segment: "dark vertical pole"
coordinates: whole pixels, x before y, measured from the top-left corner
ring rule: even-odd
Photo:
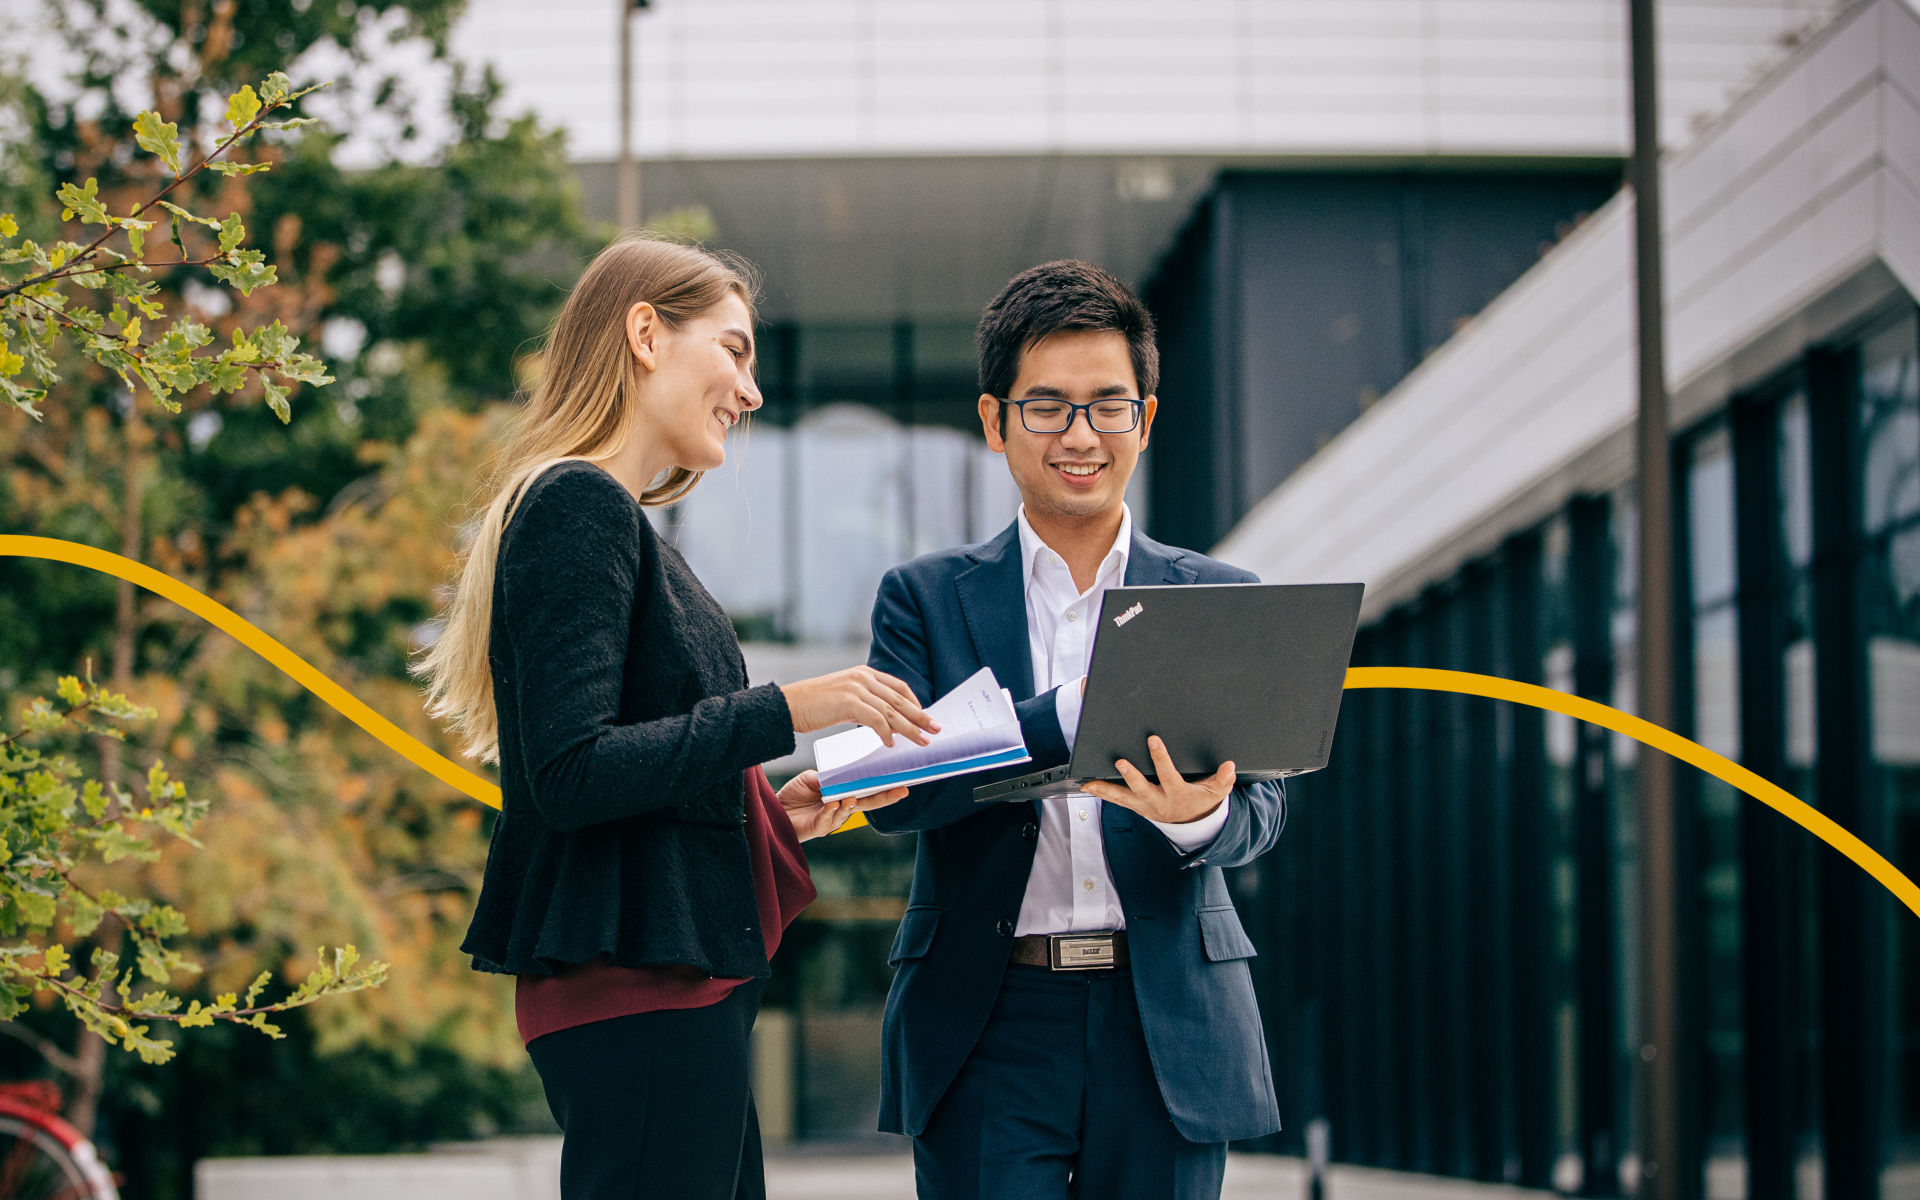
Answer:
[[[1512,903],[1510,909],[1514,969],[1510,978],[1517,1048],[1514,1054],[1515,1169],[1507,1173],[1508,1182],[1539,1189],[1551,1188],[1555,1153],[1555,1088],[1554,999],[1545,977],[1554,953],[1544,713],[1531,707],[1512,710],[1512,747],[1508,765],[1510,781]],[[1507,544],[1507,677],[1536,685],[1544,682],[1541,620],[1543,547],[1538,530],[1512,537]]]
[[[1672,648],[1673,596],[1669,418],[1665,375],[1655,18],[1653,0],[1630,0],[1633,147],[1630,174],[1635,202],[1639,406],[1636,432],[1640,537],[1638,607],[1639,715],[1658,726],[1673,725]],[[1641,1151],[1641,1195],[1649,1200],[1686,1200],[1699,1189],[1681,1141],[1680,1072],[1686,1060],[1679,1045],[1679,1000],[1677,986],[1676,858],[1672,762],[1665,754],[1643,745],[1638,760],[1645,959],[1641,1060],[1646,1142]]]
[[[1489,1183],[1503,1182],[1506,1163],[1503,1108],[1512,1025],[1504,1002],[1508,963],[1500,918],[1507,909],[1506,880],[1507,808],[1499,767],[1501,758],[1497,722],[1500,706],[1478,698],[1467,701],[1460,762],[1467,820],[1468,903],[1462,926],[1471,932],[1465,951],[1468,1027],[1459,1034],[1473,1068],[1465,1075],[1469,1093],[1463,1108],[1470,1125],[1470,1176]],[[1497,610],[1497,568],[1483,562],[1466,569],[1462,603],[1466,615],[1463,669],[1480,674],[1500,675],[1494,647],[1501,626]]]
[[[1335,883],[1339,913],[1328,924],[1338,934],[1325,953],[1330,976],[1337,980],[1332,1009],[1327,1016],[1329,1041],[1334,1050],[1326,1077],[1333,1128],[1341,1139],[1343,1160],[1369,1162],[1373,1147],[1368,1137],[1377,1124],[1366,1103],[1371,1098],[1377,1107],[1380,1093],[1364,1083],[1382,1007],[1370,1001],[1374,991],[1363,949],[1373,944],[1368,935],[1378,912],[1379,866],[1369,861],[1364,839],[1367,829],[1382,818],[1375,806],[1390,793],[1382,778],[1381,763],[1385,742],[1394,735],[1391,723],[1380,719],[1385,710],[1374,692],[1350,694],[1347,701],[1359,698],[1368,717],[1363,726],[1367,743],[1360,759],[1363,783],[1355,802],[1344,807],[1334,834],[1338,848],[1334,858],[1343,868]]]
[[[1474,1166],[1471,1144],[1472,1099],[1471,1082],[1477,1066],[1472,1054],[1471,950],[1484,937],[1481,928],[1472,922],[1469,874],[1479,868],[1473,834],[1478,826],[1470,809],[1480,798],[1467,791],[1466,758],[1471,749],[1467,733],[1468,707],[1483,701],[1457,694],[1437,694],[1432,711],[1434,736],[1430,760],[1435,773],[1436,825],[1434,842],[1439,876],[1434,910],[1441,918],[1436,942],[1441,956],[1434,994],[1442,1036],[1437,1057],[1440,1166],[1447,1176],[1471,1177]],[[1456,582],[1442,593],[1432,615],[1434,658],[1440,667],[1467,669],[1470,613],[1464,586]]]
[[[1609,734],[1598,726],[1583,721],[1576,725],[1575,783],[1578,1029],[1577,1034],[1579,1144],[1583,1162],[1583,1196],[1616,1195],[1619,1147],[1614,1124],[1616,1015],[1614,985],[1619,976],[1616,962],[1613,821]],[[1609,502],[1603,497],[1582,496],[1569,505],[1571,552],[1568,594],[1574,649],[1574,691],[1580,696],[1606,703],[1612,698],[1614,669],[1610,625],[1613,576]]]
[[[1518,1095],[1519,1027],[1514,980],[1519,959],[1512,914],[1517,910],[1517,852],[1516,781],[1513,764],[1516,753],[1515,720],[1521,706],[1495,703],[1485,706],[1488,722],[1484,786],[1492,810],[1485,850],[1490,894],[1484,940],[1490,952],[1484,979],[1486,1015],[1493,1041],[1483,1067],[1493,1099],[1479,1113],[1487,1128],[1486,1180],[1511,1184],[1519,1180]],[[1489,582],[1486,674],[1515,679],[1514,650],[1509,631],[1520,618],[1512,609],[1516,550],[1511,543],[1498,554]]]
[[[909,320],[894,323],[891,340],[892,384],[895,417],[902,425],[906,456],[906,468],[901,477],[902,530],[903,544],[900,548],[902,561],[916,556],[917,510],[915,489],[918,476],[913,459],[917,400],[914,364],[914,326]]]
[[[1439,1131],[1445,1099],[1440,1082],[1443,1033],[1437,1021],[1440,975],[1439,871],[1436,856],[1438,782],[1432,769],[1433,715],[1438,693],[1410,691],[1402,692],[1405,737],[1400,773],[1406,806],[1407,844],[1412,853],[1406,868],[1405,930],[1407,935],[1404,1001],[1406,1035],[1408,1124],[1406,1128],[1407,1168],[1425,1174],[1439,1174]],[[1410,608],[1403,661],[1414,667],[1437,667],[1435,651],[1437,593],[1430,590]]]
[[[800,483],[803,467],[799,443],[800,429],[806,398],[800,374],[801,369],[799,328],[792,323],[777,327],[774,349],[777,354],[785,413],[782,514],[784,522],[784,574],[780,633],[784,637],[798,641],[803,583],[802,556],[805,552],[805,515],[801,502],[803,493]]]
[[[1412,819],[1407,763],[1414,693],[1402,689],[1365,693],[1377,733],[1371,743],[1368,776],[1373,821],[1367,850],[1374,855],[1377,884],[1366,898],[1371,941],[1361,943],[1371,952],[1359,989],[1345,998],[1351,1006],[1367,1000],[1369,1043],[1356,1054],[1369,1068],[1370,1087],[1358,1088],[1367,1102],[1353,1106],[1353,1119],[1335,1129],[1343,1160],[1379,1167],[1406,1168],[1412,1163],[1413,1113],[1417,1106],[1410,1029],[1415,995],[1409,967],[1415,908],[1409,880],[1416,850],[1406,833]],[[1410,612],[1404,608],[1385,622],[1367,666],[1409,661]]]
[[[1810,457],[1813,474],[1813,618],[1816,639],[1817,793],[1823,813],[1871,843],[1885,824],[1870,772],[1872,719],[1867,654],[1868,637],[1858,584],[1861,537],[1858,363],[1855,353],[1820,350],[1808,355]],[[1885,922],[1889,907],[1865,875],[1829,854],[1822,861],[1818,879],[1822,1034],[1821,1087],[1826,1197],[1879,1200],[1886,1119],[1886,1073],[1890,1051],[1885,1041]]]
[[[1211,460],[1212,504],[1206,515],[1205,539],[1195,544],[1210,545],[1224,537],[1252,502],[1244,493],[1244,457],[1248,451],[1243,436],[1246,398],[1242,365],[1246,358],[1241,317],[1242,294],[1235,191],[1228,180],[1221,182],[1214,203],[1214,255],[1211,284],[1213,291],[1212,314],[1216,329],[1213,375],[1216,420],[1212,431]],[[1180,484],[1190,486],[1191,478]]]
[[[633,229],[640,224],[640,190],[638,164],[632,148],[632,44],[634,32],[633,14],[646,6],[645,0],[615,0],[618,12],[617,35],[619,42],[618,62],[619,142],[616,172],[616,223],[623,230]]]
[[[1794,887],[1792,829],[1778,814],[1758,805],[1743,805],[1740,811],[1742,925],[1744,929],[1745,1096],[1748,1200],[1793,1200],[1796,1142],[1792,1113],[1795,1028],[1793,1013],[1797,893]],[[1733,413],[1741,740],[1743,764],[1769,780],[1785,782],[1787,773],[1783,651],[1787,637],[1782,581],[1788,577],[1780,535],[1776,404],[1735,401]]]

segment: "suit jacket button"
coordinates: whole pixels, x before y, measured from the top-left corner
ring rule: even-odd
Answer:
[[[1003,918],[999,920],[996,926],[996,930],[999,935],[1004,938],[1009,938],[1013,936],[1015,926],[1011,920]]]
[[[1021,831],[1023,838],[1030,841],[1037,839],[1038,829],[1038,824],[1033,821],[1028,821],[1022,827]]]

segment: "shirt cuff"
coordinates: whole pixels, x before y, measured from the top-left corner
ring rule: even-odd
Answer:
[[[1057,716],[1065,743],[1070,754],[1074,747],[1077,728],[1083,705],[1082,685],[1085,677],[1082,676],[1061,685],[1056,690],[1055,703]]]
[[[1211,814],[1191,822],[1176,823],[1150,822],[1182,853],[1190,853],[1200,849],[1212,841],[1224,827],[1231,799],[1229,794]]]

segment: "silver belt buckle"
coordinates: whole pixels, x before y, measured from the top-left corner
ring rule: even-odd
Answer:
[[[1057,971],[1072,971],[1111,968],[1115,963],[1114,935],[1110,933],[1094,934],[1049,934],[1050,969]]]

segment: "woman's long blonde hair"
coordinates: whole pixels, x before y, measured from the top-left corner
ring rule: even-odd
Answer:
[[[571,292],[547,336],[538,384],[499,454],[489,503],[463,559],[457,588],[439,636],[413,667],[426,682],[428,713],[448,721],[469,755],[497,762],[499,734],[489,657],[493,589],[499,541],[525,486],[548,468],[567,460],[603,461],[619,454],[632,430],[640,395],[639,370],[627,344],[626,315],[635,303],[650,302],[666,326],[677,326],[705,312],[731,294],[739,296],[752,312],[754,287],[747,267],[693,246],[636,235],[617,240],[594,257]],[[685,496],[702,473],[676,467],[654,480],[639,500],[644,506],[664,505]]]

